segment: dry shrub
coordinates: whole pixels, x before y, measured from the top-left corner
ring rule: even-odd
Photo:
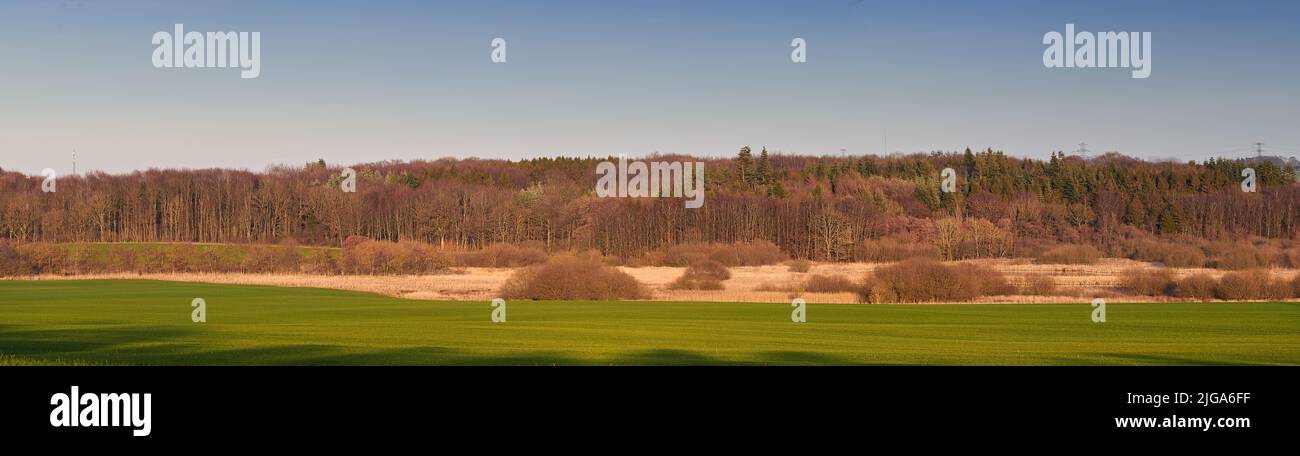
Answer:
[[[258,245],[247,246],[239,268],[244,272],[257,273],[288,273],[297,272],[303,257],[295,242],[288,240],[276,246]]]
[[[606,265],[597,258],[590,257],[560,256],[551,259],[545,263],[524,268],[517,270],[503,285],[500,292],[503,297],[509,299],[554,300],[605,300],[638,299],[648,296],[643,286],[632,276],[617,269]]]
[[[443,252],[428,244],[412,241],[393,242],[364,240],[342,249],[338,263],[340,271],[345,274],[363,274],[374,275],[397,274],[424,274],[440,272],[450,267],[451,259]]]
[[[1131,258],[1139,261],[1158,262],[1167,267],[1183,268],[1202,267],[1206,264],[1206,256],[1199,248],[1190,245],[1148,240],[1133,243]]]
[[[1181,298],[1202,299],[1210,299],[1215,298],[1215,289],[1217,285],[1217,281],[1210,275],[1202,273],[1197,273],[1181,278],[1175,282],[1174,295]]]
[[[338,263],[334,256],[330,251],[323,249],[314,249],[307,252],[303,255],[301,266],[302,272],[309,274],[315,274],[330,275],[339,273]]]
[[[1244,270],[1270,266],[1276,259],[1272,257],[1279,252],[1266,245],[1257,246],[1247,242],[1205,242],[1204,249],[1211,259],[1207,265],[1214,268],[1228,270]]]
[[[876,269],[864,282],[858,290],[859,297],[863,302],[874,303],[903,302],[949,302],[968,301],[980,296],[1006,294],[1013,290],[1001,272],[970,264],[946,265],[936,260],[920,258],[913,258]]]
[[[544,263],[548,257],[547,253],[541,248],[529,246],[521,246],[505,243],[497,243],[478,251],[464,252],[457,255],[456,261],[459,266],[474,267],[487,267],[510,268],[527,266]]]
[[[1300,246],[1291,246],[1289,247],[1282,248],[1279,254],[1279,266],[1294,269],[1300,269]]]
[[[788,271],[791,272],[802,273],[806,273],[810,271],[811,267],[811,262],[807,260],[794,260],[787,263]]]
[[[1300,275],[1296,275],[1291,282],[1292,292],[1293,297],[1300,298]]]
[[[901,241],[894,239],[865,239],[855,244],[853,252],[853,260],[863,262],[896,262],[911,258],[927,258],[936,259],[940,256],[938,250],[931,244]]]
[[[1047,250],[1039,254],[1036,260],[1037,263],[1048,264],[1095,264],[1102,258],[1102,252],[1096,248],[1088,245],[1060,245]]]
[[[663,251],[661,266],[684,267],[708,258],[712,251],[711,247],[707,244],[695,243],[681,244],[669,247]]]
[[[17,253],[24,259],[25,265],[18,268],[20,269],[26,268],[30,274],[59,274],[64,272],[68,262],[68,255],[65,249],[55,244],[41,242],[39,243],[20,244],[16,246]]]
[[[1144,268],[1129,268],[1122,272],[1118,288],[1135,295],[1150,296],[1169,295],[1173,291],[1174,285],[1173,277],[1169,270],[1165,268],[1148,269]]]
[[[362,243],[367,242],[372,240],[369,237],[360,235],[350,235],[341,242],[341,248],[346,249],[352,248]]]
[[[1026,276],[1020,290],[1020,294],[1029,296],[1053,296],[1056,292],[1056,283],[1054,278],[1046,274],[1034,274]]]
[[[137,272],[137,253],[135,249],[130,246],[117,245],[113,245],[106,251],[106,269],[110,272]]]
[[[861,286],[844,275],[818,275],[814,274],[807,279],[803,287],[806,292],[817,293],[828,293],[857,292]]]
[[[774,243],[764,240],[745,243],[738,243],[728,246],[723,250],[730,251],[727,258],[734,258],[735,263],[722,262],[730,266],[755,266],[774,265],[786,260],[788,256]]]
[[[761,240],[747,243],[721,244],[689,243],[672,246],[664,250],[661,259],[663,266],[684,267],[703,260],[713,260],[729,267],[742,266],[759,266],[777,264],[785,260],[789,257],[776,245],[768,241]]]
[[[724,288],[722,282],[732,277],[730,272],[724,264],[713,260],[700,260],[687,267],[682,275],[669,284],[669,289],[684,290],[720,290]]]
[[[1265,269],[1250,269],[1252,270],[1230,272],[1223,275],[1215,289],[1215,294],[1218,298],[1228,300],[1264,299],[1284,299],[1292,297],[1294,293],[1291,285],[1285,281],[1274,279],[1271,273]]]
[[[12,242],[4,240],[0,240],[0,277],[6,277],[30,275],[34,273],[34,269],[29,265],[24,257],[20,254],[18,249]]]

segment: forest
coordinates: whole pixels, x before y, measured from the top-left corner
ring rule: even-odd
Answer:
[[[1290,243],[1299,239],[1300,193],[1295,170],[1266,161],[1215,159],[1198,162],[1152,162],[1115,154],[1086,158],[1054,152],[1048,160],[1015,158],[994,150],[849,157],[782,155],[742,148],[732,159],[658,155],[646,159],[706,162],[704,207],[692,210],[672,198],[596,198],[594,190],[597,163],[617,157],[561,157],[520,160],[450,159],[341,165],[318,161],[299,166],[274,166],[262,172],[219,169],[189,170],[153,169],[124,174],[93,173],[59,178],[55,193],[41,192],[42,177],[0,170],[0,239],[18,243],[156,242],[268,244],[338,247],[353,235],[379,241],[415,241],[450,250],[479,250],[495,244],[530,244],[548,252],[593,250],[610,257],[633,258],[677,245],[770,242],[793,258],[821,261],[869,261],[920,245],[943,259],[1032,257],[1062,243],[1092,246],[1108,255],[1125,256],[1134,242],[1237,242],[1247,240]],[[951,167],[957,172],[957,192],[940,191],[940,170]],[[357,170],[356,192],[342,192],[340,173],[345,166]],[[1242,169],[1254,168],[1259,186],[1253,194],[1241,191]]]

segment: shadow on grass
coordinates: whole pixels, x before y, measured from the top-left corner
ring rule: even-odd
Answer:
[[[757,354],[758,359],[765,364],[817,365],[861,365],[865,363],[852,360],[848,358],[822,353],[798,351],[771,351]]]
[[[1104,359],[1115,359],[1127,361],[1143,365],[1172,365],[1195,366],[1238,366],[1259,365],[1259,363],[1251,363],[1232,361],[1197,359],[1140,354],[1099,353],[1095,355]],[[1102,363],[1105,364],[1117,364],[1115,363]]]
[[[159,361],[163,364],[269,365],[344,365],[367,366],[410,365],[537,365],[578,364],[579,361],[554,352],[534,352],[498,355],[483,355],[445,347],[421,346],[386,349],[357,349],[353,347],[336,345],[279,345],[253,348],[203,352],[183,357],[168,357]]]
[[[23,326],[0,326],[0,345],[6,353],[14,355],[32,355],[47,356],[80,355],[117,350],[131,345],[159,343],[189,335],[192,331],[166,326],[138,326],[48,329],[27,329]]]

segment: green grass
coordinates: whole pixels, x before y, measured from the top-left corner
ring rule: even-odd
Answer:
[[[232,364],[992,364],[996,365],[1041,364],[1300,364],[1300,303],[1109,304],[1106,324],[1093,324],[1088,305],[809,305],[807,324],[790,323],[788,304],[620,302],[510,302],[507,323],[491,323],[489,303],[415,301],[333,290],[126,280],[0,282],[0,365],[65,364],[227,365]],[[199,296],[207,301],[208,323],[190,322],[190,301]]]

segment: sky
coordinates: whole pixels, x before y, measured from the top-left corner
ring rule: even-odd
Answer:
[[[279,163],[296,165],[321,158],[337,164],[458,157],[522,159],[543,156],[645,155],[656,152],[728,157],[745,145],[785,154],[830,155],[995,148],[1015,156],[1043,158],[1053,151],[1074,151],[1082,141],[1094,153],[1113,151],[1144,158],[1189,160],[1248,155],[1251,143],[1264,141],[1266,153],[1300,157],[1300,1],[813,1],[566,1],[314,1],[0,0],[0,168],[37,175],[44,167],[68,174],[75,149],[79,171],[127,172],[151,168],[233,168],[259,170]],[[187,31],[261,32],[261,76],[242,80],[237,69],[154,68],[151,37],[182,23]],[[1126,69],[1045,68],[1043,34],[1064,31],[1068,22],[1081,31],[1152,32],[1151,77],[1135,80]],[[806,40],[807,62],[791,63],[792,38]],[[491,41],[506,39],[506,63],[491,62]]]

